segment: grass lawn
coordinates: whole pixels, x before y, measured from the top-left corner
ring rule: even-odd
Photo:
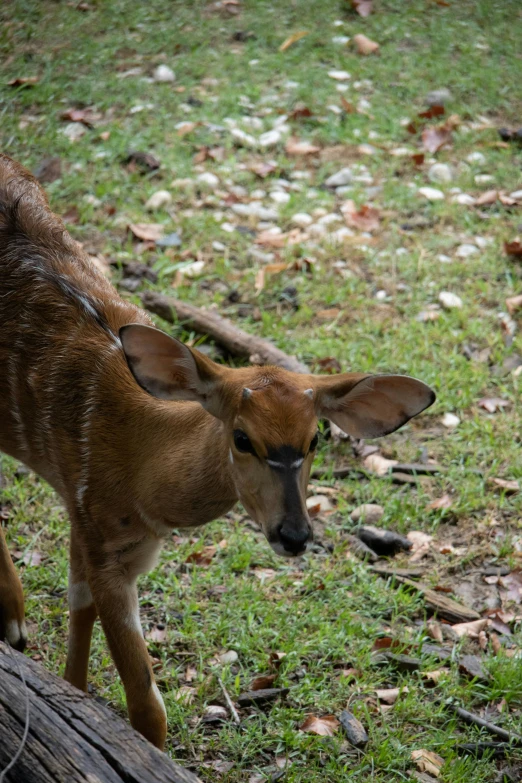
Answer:
[[[382,456],[402,462],[436,461],[442,472],[412,485],[394,485],[386,475],[332,480],[332,466],[362,467],[349,442],[333,443],[325,431],[317,461],[326,473],[311,484],[310,495],[327,492],[333,509],[317,515],[318,545],[299,561],[279,560],[239,508],[203,529],[171,537],[158,568],[140,580],[141,617],[169,717],[168,754],[207,781],[315,783],[419,781],[412,751],[426,749],[443,758],[439,780],[448,783],[494,781],[507,764],[522,774],[522,750],[511,749],[506,760],[463,754],[456,745],[492,738],[455,718],[445,704],[449,698],[511,731],[522,727],[522,593],[486,574],[500,565],[516,576],[522,565],[521,493],[507,494],[492,479],[522,480],[520,395],[522,348],[515,305],[510,317],[504,300],[522,293],[521,257],[505,255],[504,244],[522,233],[522,197],[508,197],[522,188],[522,145],[501,139],[497,129],[522,126],[522,11],[518,0],[374,0],[374,14],[361,19],[346,0],[239,0],[178,2],[5,0],[0,11],[0,149],[34,171],[50,156],[61,160],[61,175],[45,185],[52,205],[89,252],[111,262],[112,278],[128,298],[150,288],[217,310],[319,370],[333,356],[343,370],[408,373],[435,387],[438,402],[417,420],[378,444]],[[63,671],[66,646],[68,525],[60,500],[44,482],[3,456],[2,522],[23,576],[31,641],[28,654],[55,672]],[[497,607],[497,655],[491,627],[484,638],[443,642],[452,655],[442,664],[426,650],[428,611],[420,594],[374,574],[350,549],[351,509],[368,501],[385,507],[380,525],[398,532],[421,531],[434,537],[425,556],[418,561],[423,581],[481,612]],[[268,707],[242,709],[240,725],[200,721],[208,705],[224,703],[218,675],[234,699],[259,675],[269,674],[290,693]],[[124,715],[124,693],[99,627],[92,642],[92,690]],[[365,725],[371,740],[362,751],[349,744],[341,728],[326,738],[299,730],[308,715],[338,715],[347,708]],[[161,222],[182,244],[163,248],[133,240],[128,225]],[[420,661],[417,671],[405,672],[375,656],[375,643],[383,636]],[[421,131],[447,122],[449,144],[434,153],[422,149]],[[420,119],[430,90],[446,88],[445,116]],[[459,670],[458,657],[466,653],[478,656],[488,676],[472,680]],[[131,150],[153,154],[161,164],[152,172],[124,162]],[[361,57],[351,39],[360,32],[380,44],[379,53]],[[125,265],[133,259],[148,265],[155,281],[130,279]],[[347,166],[352,172],[343,192],[324,185],[327,178]],[[144,208],[150,195],[167,189],[173,200],[152,213]],[[380,703],[375,690],[407,686],[392,706]],[[205,339],[159,320],[157,325],[198,346]],[[89,126],[61,117],[66,110],[91,108]],[[279,242],[255,240],[273,226],[294,234]],[[159,64],[175,71],[175,82],[156,82],[151,77]],[[246,216],[236,207],[254,202],[272,212]],[[458,295],[460,307],[442,307],[440,292]],[[295,139],[319,148],[309,155],[295,154]],[[478,402],[485,397],[506,402],[491,413]],[[275,129],[265,148],[253,148],[252,139]],[[297,213],[310,215],[313,227],[296,228]],[[204,547],[222,543],[211,559],[198,555]],[[279,51],[286,38],[302,30],[308,34]],[[435,201],[418,192],[426,186],[442,191]],[[453,429],[441,423],[448,412],[460,419]],[[7,86],[8,81],[31,77],[36,84]],[[428,507],[447,494],[446,509]],[[425,672],[442,670],[435,685]],[[392,563],[411,567],[406,554]]]

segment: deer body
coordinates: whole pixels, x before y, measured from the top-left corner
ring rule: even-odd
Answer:
[[[153,567],[164,539],[172,529],[204,524],[222,515],[240,499],[277,552],[288,555],[302,554],[312,534],[305,504],[306,489],[313,456],[317,416],[328,416],[352,434],[372,436],[392,431],[433,402],[434,394],[421,382],[401,376],[300,376],[278,368],[252,367],[235,370],[221,366],[153,328],[145,312],[121,299],[109,282],[98,272],[51,211],[41,187],[22,167],[0,154],[0,449],[21,461],[45,478],[63,498],[71,521],[69,594],[70,624],[66,679],[85,691],[92,626],[99,616],[124,686],[132,725],[161,748],[166,736],[166,714],[153,675],[139,619],[136,577]],[[25,639],[23,592],[0,529],[0,636],[22,649]]]

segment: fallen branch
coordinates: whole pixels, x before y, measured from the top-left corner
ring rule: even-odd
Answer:
[[[207,335],[233,355],[245,358],[256,364],[269,364],[278,366],[297,373],[309,373],[309,368],[295,357],[287,354],[279,349],[267,340],[248,333],[238,328],[228,319],[224,318],[211,310],[205,310],[183,301],[147,290],[141,297],[143,305],[146,309],[171,323],[179,321],[188,328],[198,333]]]
[[[512,746],[518,746],[522,745],[522,736],[513,734],[502,728],[480,717],[480,716],[470,712],[450,702],[446,706],[467,723],[481,727],[491,734],[506,742],[511,743]]]
[[[223,682],[219,676],[216,677],[223,693],[226,702],[235,723],[239,725],[241,723],[241,719]]]
[[[420,583],[416,583],[409,579],[395,574],[393,578],[398,582],[411,587],[422,595],[428,608],[432,610],[438,616],[442,617],[447,620],[452,624],[471,621],[480,619],[480,615],[475,611],[461,604],[454,600],[442,595]]]

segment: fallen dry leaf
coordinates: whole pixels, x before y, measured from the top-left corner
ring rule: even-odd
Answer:
[[[339,308],[326,308],[328,309],[321,310],[316,312],[316,316],[319,320],[328,321],[332,321],[338,316],[341,311]]]
[[[439,126],[428,127],[423,130],[421,135],[424,149],[431,153],[437,153],[443,146],[451,141],[451,130],[446,127],[446,124]]]
[[[354,227],[362,231],[372,231],[380,227],[379,212],[376,208],[365,205],[358,209],[353,200],[348,200],[341,205],[340,209],[346,223],[350,227]]]
[[[522,243],[521,238],[517,237],[511,241],[504,242],[504,247],[506,254],[516,257],[522,257]]]
[[[353,41],[356,47],[358,53],[366,56],[376,52],[379,50],[379,44],[373,41],[363,34],[358,34],[353,37]]]
[[[508,312],[512,315],[518,310],[522,308],[522,295],[518,295],[513,297],[507,298],[505,301]]]
[[[134,237],[143,241],[155,242],[160,239],[161,239],[165,232],[165,226],[161,224],[152,224],[141,223],[137,224],[130,224],[129,228]]]
[[[444,115],[445,111],[444,106],[438,105],[433,105],[427,110],[418,114],[419,117],[425,119],[432,119]]]
[[[277,677],[276,673],[271,675],[261,675],[253,679],[250,686],[250,690],[254,691],[267,689],[272,687]]]
[[[506,492],[506,494],[513,494],[517,493],[520,489],[519,482],[516,480],[507,480],[499,478],[492,478],[491,481],[495,487]]]
[[[293,110],[288,116],[289,119],[294,120],[312,117],[313,115],[312,111],[305,105],[301,103],[298,103]]]
[[[379,454],[371,454],[363,460],[363,464],[366,469],[380,476],[386,475],[393,466],[397,464],[397,460],[390,460],[385,458]]]
[[[182,138],[188,134],[194,131],[199,124],[200,123],[194,122],[184,122],[178,127],[176,132],[178,136]]]
[[[286,143],[285,149],[288,155],[304,156],[320,153],[320,149],[321,148],[306,141],[300,141],[294,137],[290,137]]]
[[[161,624],[158,624],[148,631],[145,636],[146,639],[154,642],[161,643],[166,640],[167,632],[165,625]]]
[[[91,107],[83,109],[77,109],[71,108],[60,114],[61,119],[71,122],[76,122],[84,124],[87,127],[92,128],[97,120],[100,120],[102,116],[99,112],[93,111],[95,110]]]
[[[196,693],[196,689],[192,687],[184,685],[174,692],[174,697],[176,701],[180,703],[185,705],[189,705],[193,703],[195,698]]]
[[[372,13],[373,9],[373,0],[352,0],[352,6],[355,11],[362,17],[368,17]]]
[[[424,749],[412,751],[411,757],[420,772],[426,772],[433,775],[438,778],[440,774],[440,771],[444,763],[444,759],[434,752]]]
[[[433,536],[427,534],[421,531],[409,531],[406,537],[412,544],[411,554],[408,560],[413,563],[420,561],[430,550],[433,539]]]
[[[490,636],[490,641],[492,650],[494,654],[494,655],[498,655],[502,649],[502,645],[498,636],[496,633],[491,633]]]
[[[215,761],[207,762],[203,763],[203,767],[214,770],[216,772],[221,776],[227,775],[232,770],[236,763],[230,761],[220,760],[213,760]]]
[[[443,637],[442,630],[440,623],[434,620],[430,620],[427,624],[426,630],[429,637],[440,643],[444,642],[443,641]]]
[[[209,565],[216,553],[218,548],[213,545],[209,545],[211,546],[206,546],[196,552],[190,553],[186,559],[185,563],[194,563],[198,565]]]
[[[449,509],[452,505],[452,499],[448,494],[444,494],[443,496],[434,500],[427,504],[426,510],[436,510]]]
[[[275,164],[266,162],[261,162],[252,164],[247,168],[259,177],[264,179],[275,171],[276,171],[277,167]]]
[[[270,275],[278,274],[286,270],[289,266],[284,262],[268,264],[258,270],[255,277],[255,291],[258,295],[264,288],[267,276]]]
[[[422,673],[422,677],[434,683],[438,683],[439,680],[445,675],[449,674],[451,670],[444,668],[440,669]]]
[[[284,52],[294,44],[309,34],[309,31],[303,30],[292,34],[283,42],[279,48],[279,52]]]
[[[467,637],[474,639],[478,638],[480,632],[486,628],[488,624],[488,618],[482,618],[478,620],[470,622],[459,623],[451,626],[453,630],[460,638]]]
[[[503,596],[504,600],[508,601],[512,601],[518,604],[522,603],[522,573],[517,570],[499,578],[499,584],[500,586],[506,589],[506,593]]]
[[[377,688],[375,692],[379,701],[386,703],[384,704],[392,705],[396,702],[399,696],[403,693],[408,693],[409,689],[406,685],[401,688],[378,689]]]
[[[498,191],[495,189],[491,189],[481,194],[475,201],[475,206],[485,206],[490,205],[496,203],[498,196]]]
[[[11,80],[7,82],[7,85],[13,87],[30,87],[35,85],[39,81],[38,77],[18,77]]]
[[[335,716],[330,715],[319,717],[309,714],[300,727],[300,730],[321,736],[333,736],[340,724]]]
[[[482,408],[488,412],[492,414],[501,409],[510,405],[510,402],[501,398],[483,398],[478,401],[478,406]]]
[[[424,163],[425,159],[425,154],[423,153],[416,153],[411,156],[411,158],[413,162],[416,166],[420,166]]]
[[[129,171],[133,172],[139,170],[143,172],[148,172],[155,171],[160,168],[160,161],[155,156],[150,153],[139,151],[132,151],[123,161]]]
[[[357,111],[355,105],[351,103],[345,98],[341,95],[340,97],[341,105],[343,109],[347,114],[356,113]]]

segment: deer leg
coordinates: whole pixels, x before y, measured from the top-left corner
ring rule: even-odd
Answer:
[[[2,529],[0,525],[0,639],[5,639],[16,649],[22,651],[25,647],[27,639],[27,631],[25,621],[25,616],[23,590],[19,577],[11,559]]]
[[[135,578],[131,579],[125,571],[97,571],[89,569],[90,583],[96,605],[112,656],[124,685],[131,725],[157,747],[162,750],[164,746],[167,728],[165,707],[155,681],[146,644],[144,640],[139,617],[138,598]]]
[[[66,668],[64,678],[73,685],[83,691],[87,691],[88,666],[93,626],[97,616],[97,611],[87,579],[87,575],[79,542],[73,526],[71,530],[70,561],[68,594],[69,610],[69,633]]]

